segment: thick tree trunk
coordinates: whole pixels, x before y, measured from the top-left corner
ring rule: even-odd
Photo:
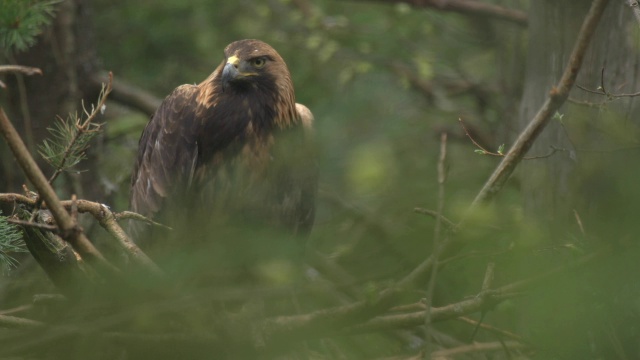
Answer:
[[[33,154],[37,153],[37,147],[48,135],[47,128],[51,127],[57,116],[64,118],[70,113],[74,113],[80,109],[82,98],[87,106],[95,101],[97,94],[91,91],[89,79],[91,75],[96,73],[97,61],[86,0],[66,0],[58,5],[53,24],[40,36],[35,46],[14,56],[17,64],[40,68],[43,72],[42,76],[32,76],[9,79],[9,114]],[[20,191],[20,187],[25,181],[10,155],[3,151],[3,159],[0,171],[0,177],[7,179],[8,185],[1,191]],[[95,186],[86,187],[97,177],[92,171],[82,173],[82,180],[67,178],[67,185],[76,184],[66,188],[75,193],[79,193],[84,189],[93,194],[100,194],[99,188]],[[40,160],[45,174],[51,173],[51,168]],[[83,163],[83,169],[91,168],[95,161]]]
[[[559,279],[544,289],[521,300],[520,305],[524,310],[513,325],[545,351],[541,358],[575,359],[600,358],[639,358],[633,327],[629,326],[628,310],[640,295],[636,287],[629,287],[629,275],[637,272],[637,246],[624,239],[637,238],[637,216],[633,215],[640,192],[636,184],[640,169],[638,165],[640,106],[638,98],[619,98],[612,101],[605,96],[574,88],[567,102],[536,141],[528,155],[548,154],[551,146],[567,150],[545,159],[524,161],[519,169],[525,206],[526,219],[535,221],[537,249],[546,249],[518,263],[529,274],[531,264],[536,270],[572,260],[576,256],[575,248],[587,251],[604,247],[625,250],[611,254],[610,263],[596,264],[567,279]],[[520,120],[521,128],[531,119],[561,75],[591,1],[581,0],[537,0],[531,2],[528,59]],[[611,1],[597,29],[576,84],[595,91],[602,85],[610,93],[631,93],[640,91],[640,57],[637,38],[633,39],[634,28],[638,26],[629,7],[622,1]]]
[[[609,217],[604,211],[609,211],[615,185],[610,182],[609,175],[618,162],[610,160],[637,155],[637,150],[622,152],[608,152],[614,149],[637,146],[632,137],[625,139],[615,134],[622,127],[628,126],[629,130],[637,131],[640,102],[632,98],[617,99],[600,108],[571,101],[599,104],[608,100],[605,96],[587,92],[576,87],[571,91],[570,100],[562,109],[559,116],[550,123],[531,150],[529,155],[546,154],[552,146],[568,150],[547,159],[541,160],[525,161],[520,168],[527,214],[543,219],[552,228],[564,228],[568,221],[577,224],[574,218],[576,211],[582,218],[595,220]],[[590,1],[543,0],[531,2],[528,60],[520,120],[522,127],[531,119],[563,71]],[[630,93],[640,90],[640,76],[639,71],[640,55],[637,51],[637,41],[632,39],[632,29],[636,24],[631,11],[622,1],[610,3],[598,28],[587,57],[578,77],[577,84],[595,91],[603,83],[606,90],[613,93]]]

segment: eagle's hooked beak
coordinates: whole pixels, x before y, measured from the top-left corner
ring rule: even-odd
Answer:
[[[224,67],[222,73],[222,79],[221,77],[222,83],[223,91],[228,87],[229,83],[233,81],[243,77],[241,73],[238,68],[240,64],[240,59],[235,55],[228,58],[227,62]]]

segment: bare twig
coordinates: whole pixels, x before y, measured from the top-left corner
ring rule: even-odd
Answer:
[[[495,269],[495,261],[494,263],[493,261],[488,263],[487,267],[483,281],[481,290],[484,291],[488,291],[491,287],[493,282]]]
[[[427,290],[426,301],[427,305],[425,320],[425,358],[431,359],[431,335],[430,331],[431,323],[431,312],[433,296],[435,289],[435,285],[437,278],[437,273],[438,267],[437,263],[441,252],[441,236],[442,214],[444,209],[445,193],[446,169],[446,158],[447,132],[441,133],[440,154],[437,166],[438,172],[438,199],[436,223],[434,229],[434,233],[432,255],[435,263],[432,268]]]
[[[0,315],[6,315],[20,312],[29,310],[34,307],[33,306],[32,304],[25,304],[13,308],[2,310],[0,310]]]
[[[433,210],[422,208],[417,207],[413,209],[415,213],[416,213],[428,215],[436,219],[440,218],[442,223],[448,227],[450,229],[451,229],[455,228],[456,224],[444,216],[440,214],[436,213],[438,212]]]
[[[625,93],[617,94],[609,93],[604,90],[600,90],[601,88],[598,90],[592,90],[587,88],[580,85],[576,85],[578,88],[586,92],[594,94],[601,95],[605,96],[609,98],[615,98],[632,97],[636,97],[640,96],[640,92],[632,93]]]
[[[16,225],[34,227],[32,228],[37,228],[42,230],[51,231],[55,233],[58,233],[58,227],[54,225],[52,225],[41,223],[21,220],[19,219],[7,218],[7,221]]]
[[[81,202],[85,210],[93,215],[97,219],[99,223],[110,235],[117,240],[118,247],[131,257],[133,261],[141,266],[152,274],[157,276],[162,275],[162,271],[129,237],[118,223],[115,215],[106,205],[91,202],[84,200],[78,200],[78,208]]]
[[[473,319],[465,316],[461,316],[456,319],[460,321],[471,325],[496,334],[500,336],[507,337],[516,340],[521,341],[523,340],[522,336],[516,334],[512,332],[501,329]]]
[[[13,126],[2,108],[0,108],[0,131],[11,149],[18,163],[21,167],[27,177],[35,187],[42,198],[46,203],[56,221],[59,228],[61,236],[84,258],[95,266],[103,271],[113,273],[119,270],[109,263],[87,238],[79,225],[73,219],[62,205],[55,192],[30,154],[19,135]]]
[[[528,125],[521,133],[518,138],[473,201],[471,208],[475,208],[476,206],[489,200],[499,192],[538,136],[546,126],[553,115],[565,102],[581,67],[589,44],[606,6],[610,0],[594,0],[581,28],[575,45],[566,68],[557,86],[550,91],[548,98]]]
[[[130,211],[121,211],[123,212],[114,213],[116,220],[122,220],[129,219],[147,223],[147,224],[163,228],[168,230],[172,230],[172,228],[166,225],[156,222],[149,218],[137,213]]]
[[[586,233],[580,216],[577,210],[575,208],[573,211],[576,222],[583,236],[587,234]]]
[[[521,292],[532,286],[541,283],[546,283],[552,279],[557,279],[558,275],[591,263],[608,253],[608,249],[603,249],[586,256],[572,263],[558,267],[532,277],[512,283],[490,291],[481,291],[477,296],[473,296],[458,302],[439,307],[431,308],[431,322],[437,322],[444,321],[491,308],[500,302],[514,297],[521,296]],[[378,316],[358,325],[348,328],[346,332],[357,333],[377,331],[389,329],[406,328],[424,325],[426,309],[409,313]]]
[[[0,65],[0,74],[5,73],[21,73],[27,75],[42,75],[42,71],[38,68],[18,65]]]
[[[113,81],[112,88],[112,92],[109,99],[138,110],[149,116],[153,114],[162,102],[163,100],[146,91],[122,80],[116,80]],[[91,85],[96,89],[96,92],[99,91],[103,83],[107,81],[109,78],[108,74],[100,74],[90,78]]]
[[[489,292],[493,282],[495,266],[495,262],[489,262],[485,274],[482,285],[480,294],[485,294]],[[486,314],[486,310],[483,309],[481,312],[481,316],[479,321],[474,329],[470,338],[470,342],[473,342],[482,323]]]
[[[128,236],[122,228],[117,222],[118,219],[133,219],[146,222],[169,229],[171,228],[152,221],[143,216],[136,213],[127,211],[119,214],[113,213],[106,205],[85,200],[69,200],[59,201],[60,205],[73,213],[75,207],[75,212],[88,213],[92,215],[106,231],[117,240],[117,244],[120,250],[131,256],[132,260],[142,266],[150,272],[159,276],[161,272],[157,265],[145,254],[139,248]],[[15,202],[27,205],[33,206],[37,204],[37,200],[24,195],[9,193],[0,193],[0,202],[5,202],[10,203]],[[36,224],[28,221],[27,225]],[[57,227],[52,228],[57,230]]]
[[[502,149],[498,150],[498,152],[493,152],[488,150],[479,144],[470,133],[461,118],[459,118],[459,122],[463,129],[466,135],[479,150],[475,150],[483,155],[488,155],[498,157],[503,157],[507,156],[502,152]],[[553,156],[556,152],[563,151],[567,151],[564,149],[551,146],[551,150],[548,154],[536,156],[526,157],[522,157],[523,160],[529,160],[542,159],[547,158]]]
[[[77,130],[73,137],[66,146],[59,165],[49,179],[49,183],[53,183],[60,173],[64,172],[65,164],[72,152],[78,140],[82,134],[92,131],[90,127],[98,114],[100,114],[112,89],[113,76],[111,72],[109,74],[108,81],[101,94],[98,104],[94,107],[90,113],[86,109],[82,108],[87,118],[82,120],[78,118],[75,125]]]
[[[594,90],[589,89],[580,85],[576,85],[576,87],[586,92],[604,96],[608,99],[604,102],[599,104],[592,104],[595,105],[603,105],[612,100],[617,98],[632,97],[636,97],[640,96],[640,92],[615,94],[610,92],[606,90],[605,85],[605,69],[604,65],[601,70],[600,86],[598,89]],[[636,8],[640,13],[640,8],[638,8],[636,2]],[[590,102],[586,102],[587,104],[591,104]]]
[[[13,328],[34,328],[45,327],[46,325],[45,323],[38,321],[23,318],[5,315],[0,315],[0,326],[4,327]]]
[[[458,120],[466,135],[477,148],[482,151],[484,155],[488,155],[500,157],[504,156],[504,154],[498,153],[493,152],[486,149],[475,140],[471,135],[465,125],[461,117]]]
[[[507,341],[503,342],[497,341],[496,342],[486,343],[475,343],[448,349],[439,350],[432,353],[433,358],[441,358],[445,359],[452,358],[458,355],[473,353],[479,353],[500,351],[506,349],[525,349],[529,347],[528,345],[515,341]]]

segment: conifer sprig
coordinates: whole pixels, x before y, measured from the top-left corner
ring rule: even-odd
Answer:
[[[9,52],[14,51],[22,51],[34,44],[36,36],[41,32],[43,26],[50,24],[55,12],[55,5],[62,0],[47,0],[43,1],[25,0],[3,0],[1,4],[2,10],[0,13],[0,49],[4,49]]]
[[[21,233],[16,226],[8,222],[7,217],[3,216],[0,211],[0,268],[2,268],[2,272],[5,273],[9,271],[17,265],[17,260],[11,255],[20,252],[27,252]]]
[[[83,102],[83,113],[80,117],[77,113],[70,114],[66,120],[59,117],[54,126],[50,128],[51,138],[46,140],[39,147],[39,153],[55,170],[48,182],[52,183],[60,173],[71,169],[86,158],[86,151],[91,140],[100,133],[103,124],[94,122],[98,114],[104,113],[106,99],[111,91],[112,79],[112,75],[110,72],[109,77],[109,82],[103,86],[96,105],[91,104],[91,111],[87,110]]]

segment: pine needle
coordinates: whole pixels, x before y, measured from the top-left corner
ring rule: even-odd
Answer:
[[[0,212],[0,265],[3,273],[6,273],[17,266],[18,262],[12,255],[12,254],[20,252],[26,252],[27,250],[21,233],[16,226],[8,222],[6,216],[2,216]]]

